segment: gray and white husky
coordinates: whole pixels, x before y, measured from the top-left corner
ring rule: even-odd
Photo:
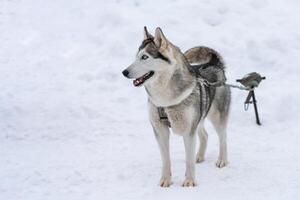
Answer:
[[[171,183],[171,170],[169,144],[169,125],[174,133],[178,134],[183,136],[185,149],[186,165],[185,179],[182,186],[195,186],[195,162],[203,162],[206,149],[208,136],[204,126],[204,121],[207,116],[214,126],[219,137],[219,154],[216,166],[221,168],[228,164],[227,155],[226,132],[230,102],[231,98],[229,87],[225,86],[213,87],[207,85],[192,73],[191,64],[206,64],[210,66],[216,65],[222,69],[225,69],[222,57],[215,51],[206,47],[196,47],[188,50],[184,55],[178,47],[168,41],[160,28],[156,28],[154,38],[144,27],[144,39],[138,51],[135,62],[122,72],[124,76],[131,79],[135,79],[133,82],[134,86],[139,86],[144,85],[148,95],[148,103],[150,120],[159,146],[162,160],[162,173],[159,185],[163,187],[168,187]],[[200,147],[196,156],[195,151],[196,133],[198,133],[200,140]],[[169,121],[166,121],[161,119],[161,108]]]

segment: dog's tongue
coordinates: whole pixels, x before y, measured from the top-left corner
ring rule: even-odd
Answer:
[[[143,76],[139,78],[138,78],[133,81],[134,86],[138,86],[142,84],[144,81],[144,76]]]

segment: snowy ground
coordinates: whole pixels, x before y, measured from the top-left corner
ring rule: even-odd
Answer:
[[[23,0],[0,0],[0,196],[0,200],[66,200],[99,199],[103,200],[136,199],[300,199],[300,124],[300,90],[297,86],[300,80],[300,2],[296,0],[254,0],[236,1],[232,0],[174,1],[137,1],[57,0],[45,1]],[[121,76],[121,71],[131,63],[142,38],[142,28],[146,24],[151,31],[160,25],[168,38],[183,50],[198,45],[206,45],[216,49],[224,56],[227,64],[227,76],[230,83],[249,72],[257,71],[267,77],[257,92],[258,103],[263,125],[259,127],[255,125],[253,111],[243,112],[243,103],[247,93],[233,90],[233,103],[228,133],[230,166],[221,170],[214,166],[218,152],[216,135],[209,122],[206,127],[210,133],[206,161],[196,167],[198,187],[186,188],[179,187],[184,177],[184,151],[182,138],[172,134],[171,141],[173,185],[165,190],[157,186],[160,176],[160,155],[147,117],[146,94],[142,88],[134,88],[131,82]]]

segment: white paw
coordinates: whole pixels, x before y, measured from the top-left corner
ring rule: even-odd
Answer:
[[[171,179],[171,177],[162,177],[159,183],[160,186],[163,187],[168,187],[172,184]]]
[[[196,159],[196,163],[200,163],[204,161],[204,157],[202,156],[197,156]]]
[[[219,159],[216,163],[216,166],[220,168],[224,167],[228,165],[228,161],[226,160]]]
[[[192,178],[186,178],[182,185],[184,187],[193,187],[197,185],[194,179]]]

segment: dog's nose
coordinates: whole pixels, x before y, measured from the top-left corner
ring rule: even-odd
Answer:
[[[129,71],[127,70],[125,70],[121,73],[126,77],[128,77]]]

